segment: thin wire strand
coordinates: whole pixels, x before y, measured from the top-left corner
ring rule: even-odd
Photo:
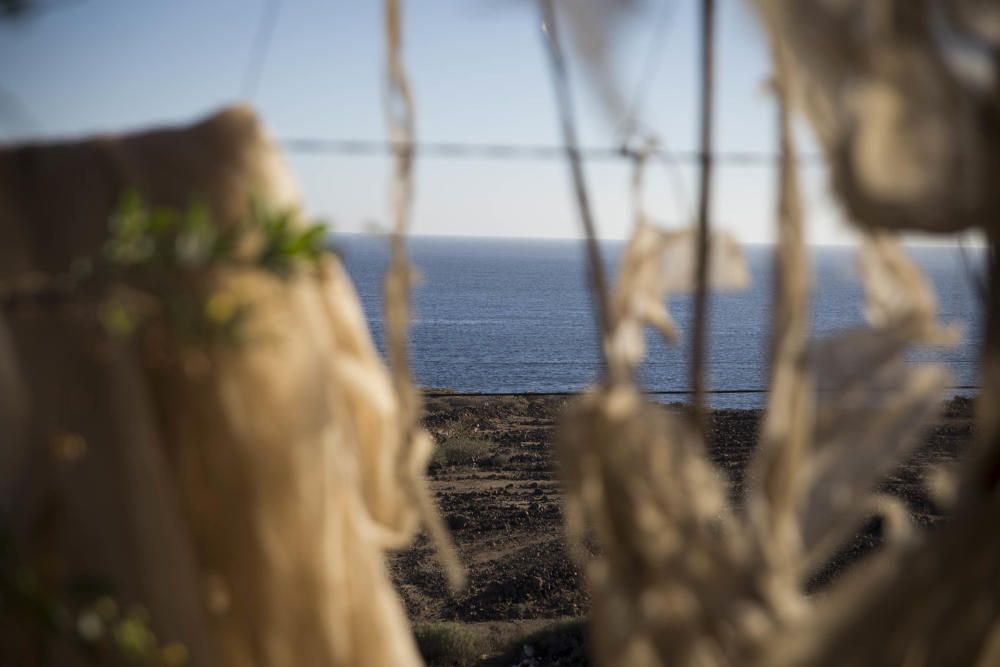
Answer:
[[[282,0],[264,0],[256,31],[253,40],[241,88],[242,98],[249,100],[254,99],[259,88],[263,71],[269,52],[282,4]]]
[[[572,102],[568,82],[567,69],[560,45],[555,11],[551,0],[540,0],[543,21],[542,28],[555,90],[564,144],[563,153],[569,164],[578,210],[584,229],[594,307],[597,323],[598,349],[603,349],[603,338],[610,333],[611,325],[605,276],[599,248],[579,151]],[[601,360],[605,371],[607,364],[602,354]]]
[[[632,98],[622,122],[622,128],[624,136],[630,136],[636,128],[646,96],[657,73],[668,27],[670,26],[680,0],[663,0],[653,30],[653,37],[646,55]]]
[[[693,400],[693,412],[695,421],[703,436],[707,433],[704,399],[704,373],[706,357],[709,309],[708,278],[710,274],[710,256],[709,249],[711,188],[712,182],[712,143],[714,104],[714,63],[713,59],[714,41],[714,0],[702,0],[702,57],[701,130],[700,134],[701,156],[697,240],[696,283],[692,348],[691,385],[694,391]]]
[[[287,152],[299,154],[336,154],[348,156],[393,155],[402,148],[408,148],[423,158],[505,160],[537,160],[558,161],[566,159],[565,146],[533,144],[504,144],[445,142],[412,142],[404,146],[399,142],[376,140],[330,139],[311,137],[286,137],[278,141]],[[777,167],[780,157],[777,153],[750,151],[717,151],[712,154],[713,163],[744,167]],[[634,159],[634,152],[624,147],[578,147],[576,152],[580,159],[591,161],[622,161]],[[697,151],[668,151],[661,147],[649,153],[654,158],[694,164],[700,162],[701,153]],[[822,156],[816,155],[800,156],[800,161],[817,166],[822,165]]]
[[[669,182],[679,219],[685,224],[693,218],[694,214],[676,156],[664,139],[642,125],[639,120],[645,99],[658,70],[666,35],[675,15],[680,0],[663,0],[653,30],[653,36],[629,106],[620,125],[624,145],[628,145],[640,133],[649,136],[656,136],[657,145],[654,147],[644,146],[642,158],[653,157],[663,166]],[[633,150],[633,161],[637,158]]]

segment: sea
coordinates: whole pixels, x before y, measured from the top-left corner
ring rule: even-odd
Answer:
[[[594,318],[586,279],[583,242],[576,240],[416,237],[407,240],[411,258],[421,277],[413,293],[412,366],[418,384],[465,393],[559,393],[580,391],[597,381],[600,369]],[[772,245],[745,245],[752,285],[744,291],[712,294],[707,367],[711,406],[719,408],[761,408],[767,384],[767,351],[770,328]],[[962,343],[952,348],[915,348],[908,354],[907,363],[938,361],[950,368],[954,381],[944,397],[973,394],[977,383],[977,338],[981,317],[976,280],[982,280],[982,250],[953,247],[916,246],[907,249],[936,287],[942,321],[963,327]],[[856,249],[848,246],[812,247],[814,297],[811,315],[812,335],[818,340],[864,324],[861,287],[856,276]],[[693,305],[691,296],[671,296],[668,305],[682,335],[678,345],[666,345],[655,332],[647,332],[648,357],[637,375],[641,387],[663,402],[686,401],[690,395],[688,364]],[[377,345],[383,353],[382,278],[390,255],[385,237],[343,234],[336,237],[336,248],[355,284]],[[602,241],[601,249],[608,272],[614,274],[624,241]]]

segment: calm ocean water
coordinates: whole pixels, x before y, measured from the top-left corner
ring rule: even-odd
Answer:
[[[571,392],[583,389],[596,378],[599,366],[589,296],[585,288],[582,248],[580,241],[452,238],[411,238],[410,253],[424,280],[414,293],[413,366],[417,380],[424,387],[445,387],[462,392]],[[766,355],[769,327],[771,246],[747,245],[752,284],[747,291],[713,295],[709,362],[711,388],[752,392],[766,387]],[[980,321],[975,295],[957,248],[911,248],[911,253],[936,285],[943,321],[962,323],[966,335],[961,345],[951,349],[917,349],[909,356],[914,360],[942,360],[952,369],[955,385],[976,385],[976,334]],[[820,338],[862,323],[860,286],[854,276],[854,250],[846,247],[824,247],[814,249],[815,293],[812,321],[814,335]],[[336,240],[350,275],[354,280],[377,342],[382,349],[381,280],[389,256],[385,239],[344,234]],[[671,348],[650,332],[648,360],[640,370],[640,383],[649,391],[688,390],[687,341]],[[712,404],[718,407],[759,407],[764,397],[758,393],[713,395]],[[690,331],[692,298],[672,297],[669,307],[682,332]],[[602,248],[610,270],[614,271],[623,242],[604,242]],[[662,400],[684,400],[684,396],[667,396]]]

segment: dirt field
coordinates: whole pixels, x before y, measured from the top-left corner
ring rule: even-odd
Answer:
[[[470,573],[467,589],[452,598],[426,539],[421,536],[411,548],[392,557],[390,569],[430,664],[585,665],[582,626],[589,605],[581,573],[564,552],[558,473],[552,447],[555,426],[568,398],[539,396],[481,397],[455,395],[428,398],[426,424],[439,445],[429,472],[431,485]],[[940,422],[928,433],[923,447],[884,484],[884,490],[905,499],[918,523],[929,525],[941,520],[920,486],[922,472],[928,464],[952,460],[963,448],[971,433],[971,404],[966,398],[950,401]],[[711,456],[732,480],[733,498],[739,501],[744,469],[755,445],[759,411],[724,410],[713,413]],[[877,545],[880,527],[874,520],[814,581],[812,587],[821,588],[862,553]]]

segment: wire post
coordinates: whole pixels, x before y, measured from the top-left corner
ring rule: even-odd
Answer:
[[[707,345],[708,317],[708,280],[710,273],[710,256],[709,249],[712,160],[713,78],[714,0],[702,0],[702,51],[701,130],[700,179],[697,236],[697,254],[695,282],[696,286],[691,373],[691,384],[693,392],[693,415],[697,427],[704,437],[707,432],[705,405],[704,371]]]

